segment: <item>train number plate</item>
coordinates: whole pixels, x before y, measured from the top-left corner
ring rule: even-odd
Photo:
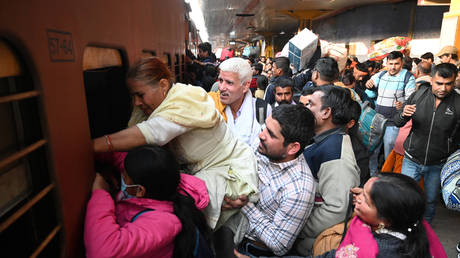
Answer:
[[[70,32],[59,31],[55,30],[47,30],[48,45],[50,56],[51,61],[56,62],[73,62],[75,57],[74,56],[74,48],[73,44],[72,35]]]

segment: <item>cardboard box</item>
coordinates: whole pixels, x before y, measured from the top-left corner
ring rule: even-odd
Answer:
[[[317,46],[318,37],[308,29],[304,29],[299,33],[295,36],[289,40],[289,57],[290,63],[294,65],[295,68],[299,71],[304,67],[311,58],[316,50]]]

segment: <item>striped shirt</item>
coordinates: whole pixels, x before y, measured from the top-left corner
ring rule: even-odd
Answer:
[[[249,203],[240,210],[249,219],[249,230],[247,236],[256,240],[260,240],[277,255],[282,255],[288,252],[292,246],[296,238],[303,227],[313,207],[316,184],[303,155],[300,155],[294,160],[282,163],[276,163],[270,162],[268,158],[262,155],[257,152],[260,199],[257,204]]]
[[[408,72],[406,69],[402,69],[399,73],[392,76],[387,72],[380,78],[382,71],[372,76],[371,80],[373,80],[374,84],[378,89],[378,96],[376,102],[375,101],[376,106],[375,110],[379,113],[385,116],[392,123],[393,118],[396,113],[396,109],[395,102],[396,100],[404,103],[415,90],[416,88],[415,79],[413,75],[410,76],[409,80],[404,87],[404,81],[405,77]]]

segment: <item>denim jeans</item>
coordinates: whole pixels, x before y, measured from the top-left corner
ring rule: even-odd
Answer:
[[[383,142],[383,140],[374,150],[369,157],[369,167],[370,175],[371,177],[375,176],[378,170],[378,166],[379,158],[378,159],[380,152]]]
[[[395,126],[387,126],[384,134],[382,143],[378,145],[370,156],[369,159],[369,164],[370,176],[374,176],[377,172],[378,168],[378,159],[381,149],[382,144],[383,144],[384,150],[384,158],[385,160],[393,149],[394,145],[394,144],[399,132],[399,128]]]
[[[405,175],[409,176],[418,182],[420,182],[421,177],[423,176],[424,189],[427,202],[426,210],[424,216],[427,222],[431,223],[435,213],[435,207],[436,203],[439,198],[440,186],[440,172],[443,165],[431,165],[425,166],[412,161],[405,157],[403,161],[401,173]]]
[[[399,132],[399,128],[395,126],[387,126],[385,130],[385,133],[383,138],[384,152],[384,158],[386,159],[392,150],[393,150],[394,144]]]

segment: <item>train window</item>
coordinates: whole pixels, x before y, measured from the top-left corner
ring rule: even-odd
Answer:
[[[185,69],[185,56],[183,53],[181,56],[181,65],[182,79],[184,79]]]
[[[156,51],[148,50],[144,50],[146,49],[142,50],[142,53],[141,58],[145,58],[154,57],[156,56]]]
[[[171,55],[172,54],[168,53],[165,52],[163,56],[164,57],[160,59],[165,63],[165,65],[166,63],[170,71],[172,71],[172,60]]]
[[[117,67],[122,66],[122,62],[121,57],[119,50],[110,48],[106,48],[94,47],[89,46],[84,49],[83,58],[83,71],[102,68],[109,67]]]
[[[83,73],[85,90],[91,137],[94,138],[119,131],[126,128],[131,112],[131,102],[129,92],[126,83],[126,67],[123,62],[122,52],[117,49],[89,46],[85,48],[83,56]]]
[[[5,40],[0,37],[0,120],[2,124],[0,128],[0,238],[3,254],[13,253],[16,257],[34,256],[58,256],[61,252],[61,224],[59,219],[53,180],[48,168],[47,155],[47,140],[43,137],[42,120],[39,105],[40,92],[35,88],[31,73],[24,64],[17,51]]]
[[[175,54],[174,70],[176,82],[177,82],[181,81],[180,66],[180,61],[179,54]]]

